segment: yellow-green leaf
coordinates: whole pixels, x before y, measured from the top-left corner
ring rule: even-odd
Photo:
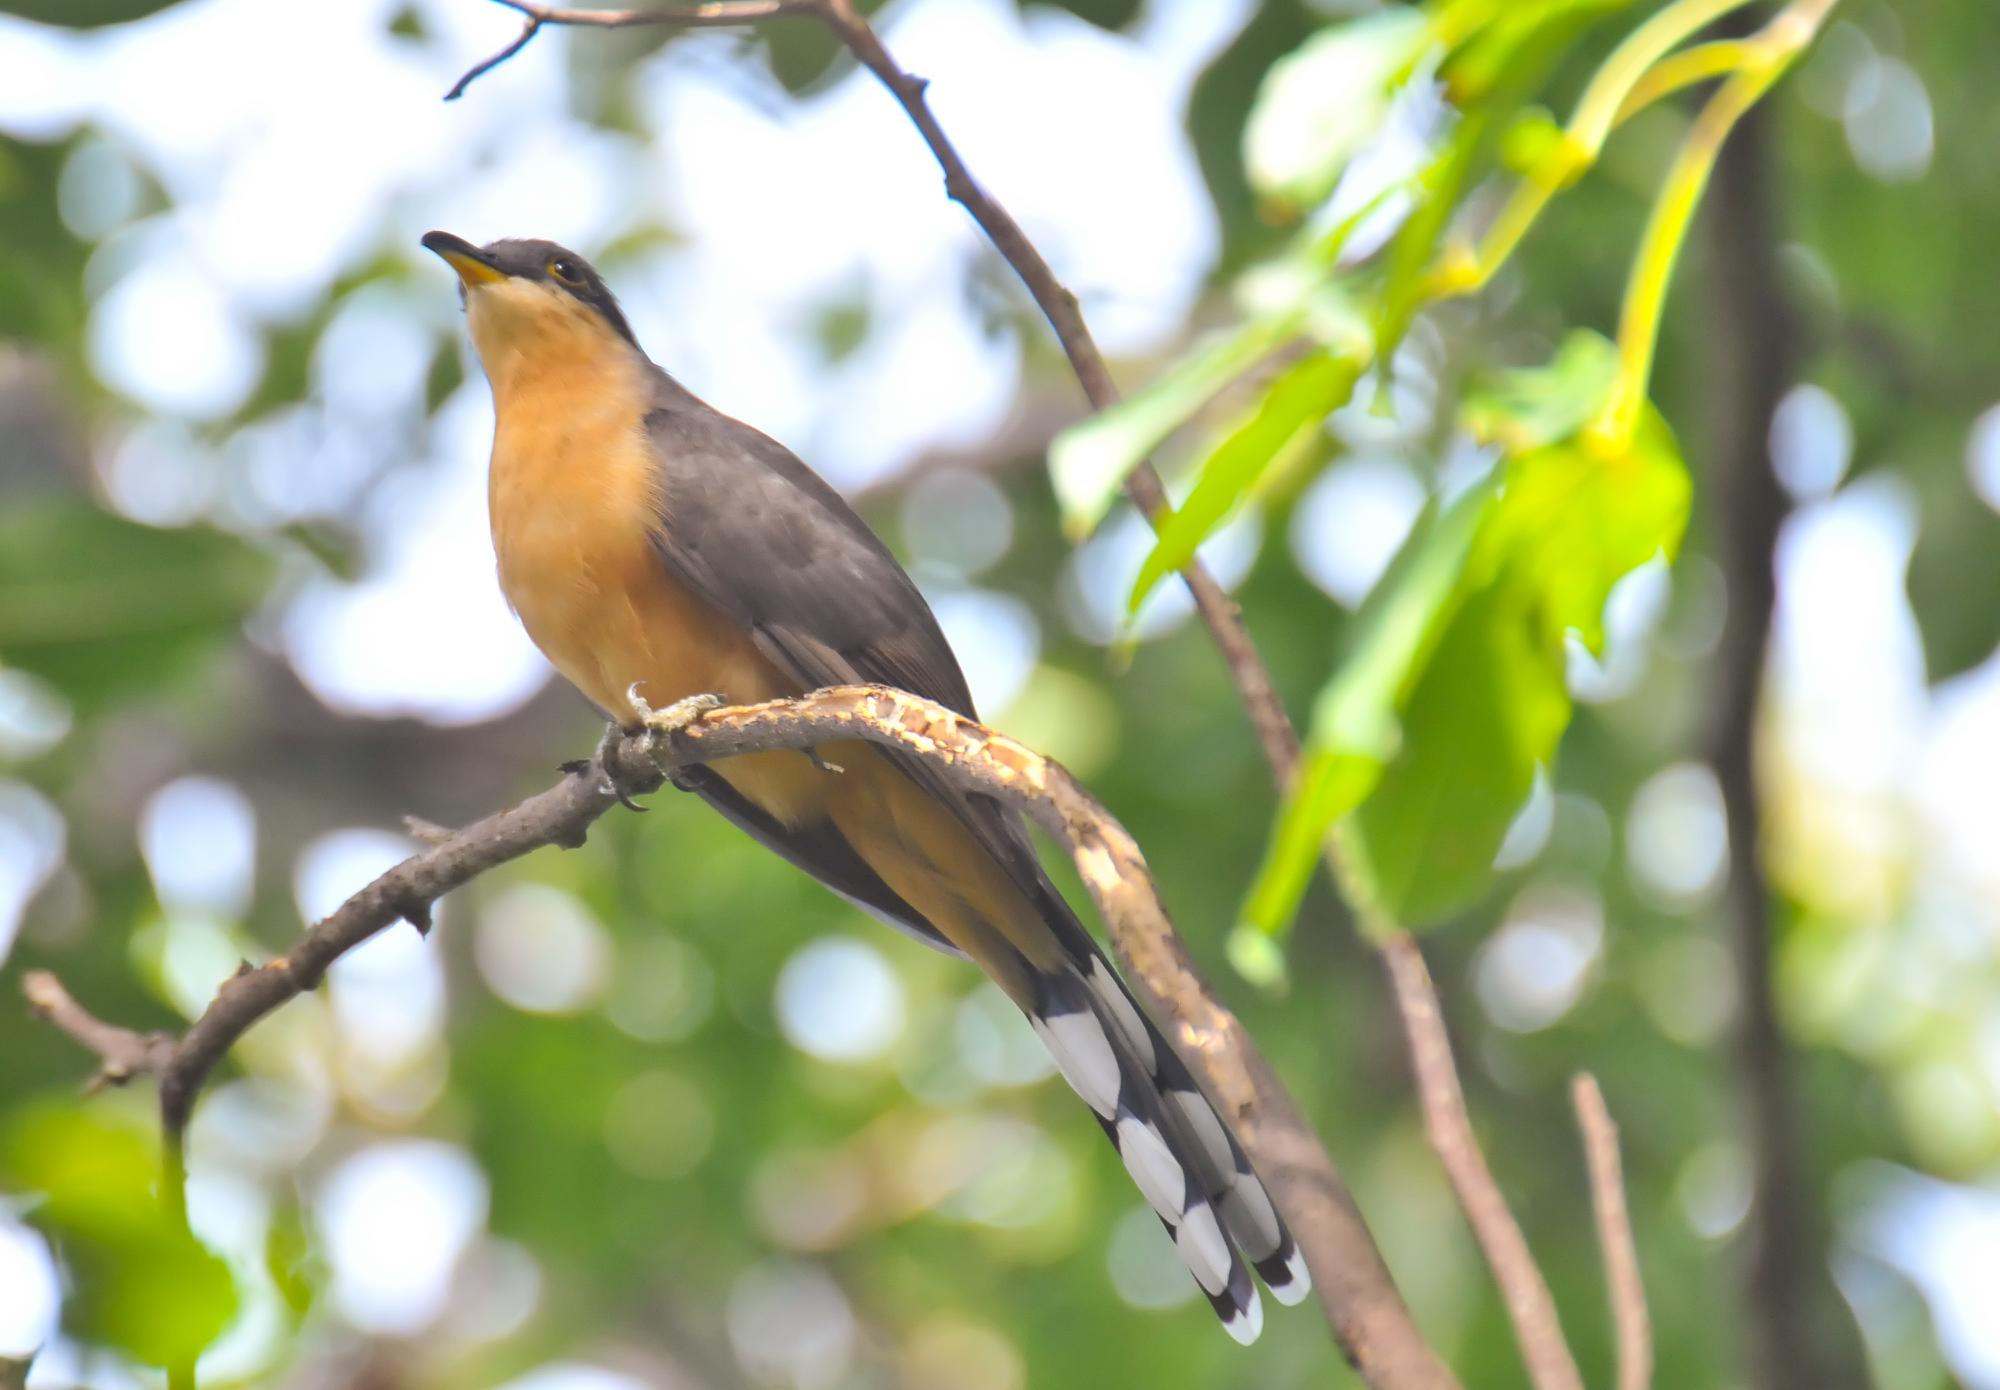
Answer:
[[[100,1103],[62,1102],[32,1107],[18,1116],[0,1144],[0,1178],[8,1189],[41,1197],[31,1217],[59,1247],[73,1283],[62,1307],[66,1330],[82,1340],[116,1347],[149,1364],[163,1366],[190,1361],[215,1338],[235,1314],[238,1297],[226,1265],[164,1212],[159,1191],[161,1167],[156,1140]]]
[[[1084,419],[1062,432],[1049,449],[1048,464],[1067,533],[1074,539],[1086,534],[1102,520],[1130,471],[1220,392],[1286,339],[1297,325],[1296,313],[1254,319],[1187,356],[1122,402]]]
[[[1244,129],[1244,161],[1251,186],[1287,213],[1310,208],[1329,195],[1354,154],[1382,124],[1395,90],[1430,44],[1430,23],[1420,9],[1394,8],[1325,29],[1270,67]]]
[[[1228,431],[1200,465],[1197,483],[1183,504],[1160,522],[1156,542],[1144,561],[1128,600],[1128,612],[1135,613],[1162,579],[1187,566],[1200,546],[1228,519],[1274,465],[1288,459],[1310,443],[1329,414],[1350,399],[1361,366],[1357,361],[1324,351],[1315,351],[1294,363],[1278,376],[1258,403]]]

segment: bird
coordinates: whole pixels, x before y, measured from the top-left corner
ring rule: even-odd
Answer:
[[[701,401],[645,354],[605,279],[580,255],[548,240],[502,239],[483,246],[434,230],[421,243],[456,271],[469,337],[491,389],[495,419],[487,502],[501,590],[530,637],[563,676],[623,730],[675,729],[715,704],[752,704],[836,685],[877,684],[905,690],[977,719],[967,681],[928,604],[893,554],[835,489],[779,442]],[[680,770],[675,780],[771,850],[888,925],[980,967],[1025,1015],[1068,1084],[1091,1110],[1231,1337],[1248,1345],[1264,1320],[1252,1268],[1281,1303],[1303,1299],[1311,1283],[1300,1251],[1238,1140],[1041,867],[1018,814],[957,788],[919,757],[846,740],[812,750],[747,753]]]

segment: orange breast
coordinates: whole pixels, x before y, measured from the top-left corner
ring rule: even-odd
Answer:
[[[799,693],[799,687],[768,661],[724,614],[675,580],[651,548],[659,503],[652,446],[640,427],[639,383],[607,391],[605,381],[568,382],[553,373],[507,391],[496,400],[497,428],[489,482],[489,508],[501,588],[532,639],[559,671],[600,708],[624,724],[637,722],[627,693],[636,683],[640,697],[657,709],[692,694],[713,693],[732,703],[748,703]],[[825,775],[801,754],[773,753],[723,760],[715,768],[750,799],[788,824],[819,816],[823,807]]]

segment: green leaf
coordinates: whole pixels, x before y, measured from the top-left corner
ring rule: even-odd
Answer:
[[[1290,336],[1298,320],[1294,312],[1249,320],[1227,336],[1211,342],[1181,360],[1127,399],[1064,430],[1053,443],[1047,456],[1053,485],[1062,509],[1065,531],[1074,539],[1086,534],[1102,520],[1129,472],[1223,389]]]
[[[276,1205],[266,1239],[265,1268],[291,1315],[295,1326],[302,1324],[314,1301],[317,1286],[324,1283],[325,1272],[315,1257],[304,1213],[296,1202],[287,1201]]]
[[[168,7],[175,0],[8,0],[7,13],[25,19],[73,28],[86,28],[125,23],[143,18]]]
[[[830,25],[815,23],[762,25],[755,32],[763,44],[772,75],[791,93],[802,93],[825,82],[847,58],[847,51]],[[880,9],[884,0],[859,0],[857,7],[865,18]],[[673,30],[660,30],[661,35],[671,35]]]
[[[243,539],[206,527],[163,529],[140,525],[77,499],[53,498],[14,505],[0,515],[0,662],[43,676],[79,705],[88,706],[136,689],[157,688],[219,642],[233,638],[242,620],[262,597],[274,569],[269,556]]]
[[[7,1189],[39,1194],[42,1200],[31,1216],[59,1247],[73,1282],[62,1308],[67,1331],[84,1341],[114,1346],[149,1364],[163,1366],[190,1361],[219,1335],[235,1314],[238,1300],[227,1266],[164,1212],[158,1192],[161,1167],[155,1144],[143,1129],[117,1121],[105,1107],[62,1102],[33,1107],[18,1115],[0,1142],[0,1174]]]
[[[1298,782],[1282,806],[1262,864],[1241,914],[1240,932],[1260,932],[1270,937],[1280,934],[1293,918],[1320,857],[1328,827],[1352,810],[1368,795],[1383,771],[1378,759],[1311,748],[1302,763]],[[1242,962],[1250,954],[1239,944],[1232,949],[1232,959]]]
[[[1498,476],[1489,476],[1443,509],[1420,518],[1394,563],[1364,604],[1356,624],[1357,637],[1349,655],[1322,690],[1314,705],[1311,739],[1316,748],[1365,756],[1384,764],[1400,749],[1402,737],[1397,711],[1462,593],[1462,578],[1470,550],[1493,505],[1498,488]]]
[[[1128,611],[1134,615],[1161,579],[1187,566],[1199,548],[1234,511],[1275,464],[1289,459],[1312,441],[1327,416],[1350,398],[1362,365],[1356,359],[1316,350],[1290,366],[1276,378],[1259,402],[1214,447],[1199,467],[1198,481],[1184,503],[1161,522],[1155,544],[1144,561],[1128,600]]]
[[[1604,403],[1619,371],[1617,347],[1600,334],[1581,329],[1566,336],[1553,362],[1546,366],[1505,373],[1468,391],[1460,410],[1463,424],[1481,442],[1498,444],[1511,453],[1525,452],[1577,434]]]
[[[1506,460],[1497,502],[1482,520],[1459,581],[1463,597],[1402,708],[1402,746],[1378,786],[1354,816],[1349,842],[1356,876],[1374,914],[1414,927],[1440,921],[1475,901],[1490,883],[1492,860],[1531,786],[1536,766],[1551,760],[1572,712],[1566,682],[1567,644],[1572,634],[1599,650],[1604,605],[1615,582],[1658,555],[1673,556],[1684,529],[1691,497],[1688,476],[1662,420],[1650,412],[1629,452],[1604,458],[1582,434]]]
[[[1550,761],[1572,712],[1565,675],[1570,638],[1601,647],[1603,606],[1616,582],[1657,555],[1673,556],[1687,521],[1689,478],[1665,423],[1649,409],[1628,449],[1607,455],[1587,428],[1611,388],[1610,344],[1580,334],[1546,367],[1506,375],[1473,396],[1467,408],[1483,436],[1514,446],[1487,479],[1421,522],[1359,615],[1355,644],[1316,701],[1307,752],[1307,775],[1284,805],[1242,916],[1246,929],[1281,933],[1294,913],[1328,834],[1338,832],[1351,881],[1344,886],[1364,921],[1423,926],[1457,913],[1485,890],[1504,833],[1531,788],[1536,766]]]
[[[1300,781],[1279,809],[1265,857],[1242,910],[1240,933],[1280,934],[1287,928],[1313,875],[1329,830],[1372,792],[1402,742],[1399,707],[1450,614],[1472,541],[1497,492],[1496,480],[1489,478],[1444,508],[1421,517],[1399,555],[1360,612],[1353,648],[1317,698]],[[1264,966],[1243,942],[1232,945],[1232,961]]]
[[[1484,889],[1503,834],[1531,789],[1536,763],[1550,754],[1570,714],[1561,648],[1550,651],[1540,643],[1531,614],[1532,588],[1509,583],[1478,591],[1453,616],[1402,711],[1403,748],[1355,816],[1348,843],[1350,863],[1371,915],[1415,927],[1434,922],[1465,906]]]
[[[1127,29],[1138,16],[1141,8],[1140,0],[1020,0],[1021,8],[1025,11],[1037,8],[1061,9],[1101,28],[1116,31]]]
[[[1243,134],[1245,166],[1251,185],[1282,213],[1294,215],[1325,200],[1356,152],[1382,124],[1394,93],[1431,41],[1431,24],[1420,9],[1396,8],[1327,28],[1272,66],[1263,81]]]
[[[1537,450],[1508,462],[1505,505],[1481,541],[1476,561],[1497,570],[1506,565],[1531,567],[1544,639],[1555,645],[1574,633],[1594,652],[1601,652],[1603,606],[1616,581],[1658,555],[1674,556],[1690,509],[1691,483],[1670,431],[1656,412],[1647,411],[1628,451],[1608,456],[1597,453],[1585,436]]]
[[[1572,333],[1549,366],[1510,373],[1468,398],[1463,418],[1475,435],[1507,449],[1505,506],[1480,541],[1480,565],[1496,573],[1515,557],[1530,557],[1537,562],[1545,636],[1557,643],[1573,631],[1595,652],[1601,648],[1604,597],[1618,580],[1659,553],[1674,554],[1690,507],[1690,481],[1670,431],[1656,411],[1644,411],[1630,447],[1619,453],[1603,453],[1586,428],[1599,411],[1618,375],[1616,347],[1595,333]]]

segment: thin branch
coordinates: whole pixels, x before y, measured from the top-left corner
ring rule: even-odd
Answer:
[[[1539,1390],[1582,1390],[1582,1378],[1563,1335],[1549,1287],[1497,1185],[1471,1127],[1435,989],[1419,948],[1407,932],[1397,931],[1381,945],[1404,1024],[1427,1134],[1504,1297],[1532,1384]]]
[[[466,71],[445,94],[443,100],[454,101],[461,97],[471,82],[510,59],[524,48],[537,36],[543,20],[530,11],[526,16],[520,33],[511,43]]]
[[[445,832],[425,849],[382,874],[305,933],[293,950],[254,968],[247,965],[228,980],[184,1036],[142,1035],[95,1019],[47,972],[29,972],[23,985],[31,1007],[101,1059],[100,1079],[121,1080],[149,1073],[159,1080],[163,1129],[172,1144],[184,1131],[194,1100],[212,1070],[244,1032],[283,1003],[316,986],[333,960],[400,920],[426,925],[435,899],[496,866],[546,845],[580,846],[589,825],[618,801],[603,764],[623,746],[607,741],[597,755],[547,791],[457,832]],[[616,762],[622,786],[637,793],[657,789],[665,775],[647,759]]]
[[[613,28],[666,24],[686,28],[733,26],[752,23],[816,8],[816,0],[721,0],[678,11],[636,10],[580,10],[548,7],[522,0],[496,0],[523,15],[523,28],[514,41],[466,71],[443,97],[448,101],[459,99],[472,82],[515,56],[535,38],[543,24]]]
[[[1614,1319],[1617,1353],[1617,1390],[1650,1390],[1653,1370],[1653,1338],[1639,1262],[1629,1214],[1616,1128],[1596,1079],[1586,1071],[1572,1079],[1572,1098],[1584,1144],[1594,1217],[1605,1265],[1609,1300]]]
[[[825,17],[860,62],[876,75],[901,105],[943,171],[948,195],[966,209],[1029,291],[1055,333],[1090,404],[1100,412],[1119,401],[1119,391],[1084,319],[1076,295],[1063,284],[1009,211],[975,179],[926,102],[927,82],[900,68],[851,0],[823,0]],[[1296,771],[1300,745],[1273,683],[1237,606],[1198,559],[1181,571],[1202,619],[1220,648],[1280,789],[1288,791]],[[1155,521],[1169,510],[1164,485],[1150,462],[1141,461],[1126,478],[1126,492],[1148,520]]]
[[[495,0],[499,3],[546,24],[608,28],[667,25],[691,28],[737,26],[756,23],[784,16],[818,11],[820,0],[714,0],[684,8],[604,10],[551,7],[525,0]]]
[[[66,1034],[100,1059],[100,1069],[88,1085],[92,1091],[108,1085],[121,1085],[136,1076],[154,1073],[171,1053],[176,1039],[165,1033],[144,1034],[102,1021],[78,1004],[53,974],[38,969],[26,973],[21,984],[31,1011]]]

